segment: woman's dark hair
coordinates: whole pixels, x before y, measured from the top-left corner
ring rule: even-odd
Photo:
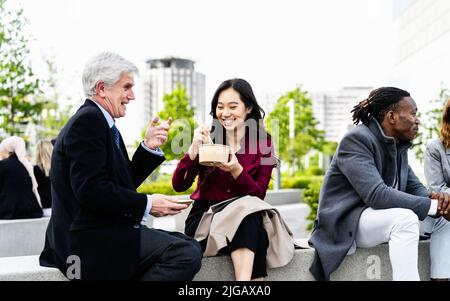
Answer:
[[[217,120],[216,110],[220,94],[225,90],[231,88],[238,92],[242,101],[243,101],[246,108],[252,108],[251,112],[247,114],[246,120],[253,119],[256,121],[255,123],[258,128],[254,130],[258,133],[258,137],[261,138],[270,137],[268,133],[266,132],[263,124],[263,120],[265,116],[265,112],[258,104],[252,88],[246,80],[238,78],[223,81],[215,92],[213,98],[212,98],[210,115],[212,115],[213,119],[213,123],[212,132],[216,142],[221,143],[226,140],[219,141],[222,139],[225,139],[225,137],[219,137],[223,135],[214,135],[214,132],[226,134],[222,126]],[[252,127],[253,123],[252,123],[247,124]],[[249,130],[247,127],[247,134]]]
[[[247,115],[247,119],[251,118],[257,120],[263,119],[265,117],[265,113],[263,109],[258,105],[256,98],[250,85],[246,80],[237,78],[224,81],[217,89],[214,94],[211,104],[211,110],[210,115],[212,115],[214,119],[217,119],[216,112],[215,113],[218,102],[219,96],[222,91],[232,88],[240,94],[241,99],[244,103],[247,109],[248,108],[252,107],[252,111]]]
[[[265,117],[265,112],[258,104],[252,88],[248,82],[243,79],[235,78],[223,81],[215,92],[212,99],[210,115],[213,117],[213,122],[211,130],[211,136],[215,144],[226,144],[226,132],[225,130],[218,120],[216,113],[216,109],[218,105],[219,95],[225,90],[231,88],[238,92],[246,108],[252,108],[251,112],[246,115],[246,120],[252,119],[256,122],[248,122],[246,128],[246,135],[254,142],[260,139],[271,139],[270,135],[265,130],[263,122],[263,118]],[[208,177],[212,172],[214,168],[203,168],[199,171],[202,175],[203,180],[198,184],[201,186],[206,183]],[[275,158],[274,166],[276,166],[279,161]],[[250,133],[255,133],[256,135],[252,137]],[[258,128],[248,128],[256,126]],[[257,146],[259,144],[253,144]]]
[[[410,97],[409,92],[398,88],[392,87],[382,87],[374,90],[370,93],[368,98],[360,102],[355,106],[351,112],[353,114],[352,119],[355,125],[357,125],[361,122],[366,125],[367,125],[370,119],[370,116],[372,116],[380,123],[382,122],[385,116],[389,111],[396,110],[399,102],[405,97]]]

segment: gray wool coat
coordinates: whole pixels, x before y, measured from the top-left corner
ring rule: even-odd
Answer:
[[[329,280],[331,273],[336,270],[353,244],[360,216],[363,210],[369,207],[376,209],[405,208],[412,210],[422,220],[427,216],[431,203],[428,190],[422,185],[408,164],[407,150],[412,145],[408,143],[402,143],[396,144],[394,138],[385,136],[381,127],[372,116],[368,125],[359,125],[348,132],[342,139],[324,179],[319,196],[319,207],[314,229],[308,244],[315,248],[315,258],[310,270],[317,280]],[[393,188],[397,172],[399,181],[397,189]]]
[[[445,192],[450,193],[450,149],[445,148],[441,139],[435,139],[428,142],[426,148],[424,159],[424,168],[425,176],[428,186],[431,191],[441,192]]]

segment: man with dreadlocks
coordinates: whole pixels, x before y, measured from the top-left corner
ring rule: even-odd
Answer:
[[[416,115],[417,109],[415,102],[406,91],[391,87],[384,87],[372,91],[367,99],[356,105],[352,111],[355,125],[343,138],[327,172],[320,193],[318,215],[312,235],[308,243],[315,248],[315,258],[310,270],[317,280],[329,280],[332,272],[336,270],[347,254],[352,254],[357,247],[368,248],[388,242],[393,275],[393,280],[420,280],[418,270],[418,242],[421,235],[431,236],[430,256],[431,260],[431,279],[450,279],[450,222],[449,194],[429,192],[420,182],[408,164],[407,151],[418,131],[419,120]]]

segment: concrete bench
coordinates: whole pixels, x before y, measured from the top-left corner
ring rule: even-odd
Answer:
[[[302,189],[282,189],[280,190],[268,190],[266,194],[265,201],[270,204],[274,206],[303,202],[302,195]]]
[[[332,274],[331,280],[338,281],[392,280],[392,276],[387,243],[370,249],[358,249],[355,254],[347,256],[337,271]],[[57,281],[66,279],[59,270],[51,268],[40,267],[38,261],[38,256],[22,256],[20,257],[14,257],[0,258],[0,281],[10,280],[21,281]],[[272,281],[309,281],[314,280],[309,271],[314,255],[314,249],[302,249],[296,251],[293,259],[287,266],[269,270],[267,280]],[[203,258],[201,271],[195,276],[194,281],[234,281],[232,265],[229,256],[218,256],[216,257]],[[429,280],[429,242],[420,242],[419,247],[419,266],[420,276],[422,280]]]
[[[40,254],[43,249],[45,240],[45,234],[49,220],[49,217],[42,217],[44,218],[30,219],[4,220],[0,220],[0,257],[4,257],[19,256]]]
[[[44,247],[46,230],[49,222],[50,217],[42,217],[44,218],[30,219],[0,220],[0,257],[26,256],[29,255],[37,255],[41,253]],[[153,219],[149,219],[146,226],[153,227]]]
[[[44,246],[46,229],[49,221],[49,217],[42,217],[44,218],[30,219],[4,220],[0,220],[0,257],[35,255],[40,254]],[[277,191],[268,191],[266,201],[273,205],[300,203],[301,189],[284,189]],[[175,216],[175,229],[170,229],[184,232],[184,223],[189,212],[189,209]],[[150,216],[147,222],[147,226],[153,227],[155,218]],[[180,199],[188,199],[189,195],[181,195]],[[303,220],[298,222],[303,222]]]
[[[364,249],[358,248],[356,252],[352,255],[348,255],[340,266],[331,276],[331,281],[368,281],[375,280],[388,281],[392,280],[392,273],[387,244],[383,244],[369,249]],[[296,251],[293,260],[287,265],[283,267],[269,270],[267,280],[272,281],[315,281],[309,270],[314,258],[314,249],[301,249]],[[200,281],[216,280],[223,281],[230,281],[234,280],[232,264],[229,256],[220,256],[216,257],[203,258],[202,268],[193,280]],[[429,242],[420,242],[419,247],[419,263],[418,263],[421,280],[429,280],[430,276],[429,267],[430,263],[429,258]],[[302,245],[306,244],[303,241]]]
[[[62,281],[67,280],[65,276],[56,268],[51,268],[41,267],[39,264],[39,255],[34,255],[32,256],[28,256],[8,257],[0,258],[0,281]]]
[[[278,205],[298,203],[303,202],[302,195],[302,189],[281,189],[279,190],[268,190],[266,194],[265,201],[270,204],[274,206]],[[191,195],[177,195],[178,198],[183,199],[189,199]]]

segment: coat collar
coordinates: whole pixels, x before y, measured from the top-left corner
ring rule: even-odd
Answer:
[[[440,147],[443,149],[446,155],[450,155],[450,148],[446,148],[442,139],[443,138],[440,138],[438,139]]]
[[[377,120],[373,117],[371,116],[368,118],[370,118],[368,126],[369,130],[381,141],[385,143],[386,145],[391,146],[391,145],[395,146],[396,144],[394,137],[386,136],[381,126]],[[411,147],[413,143],[407,142],[401,142],[397,145],[397,149],[400,150],[407,149]]]
[[[450,155],[450,148],[446,148],[442,142],[442,145],[445,151],[446,155]]]
[[[121,165],[121,171],[118,176],[124,180],[129,182],[132,177],[131,176],[128,171],[127,163],[127,159],[124,158],[127,156],[126,149],[121,146],[121,149],[116,149],[118,148],[114,145],[111,147],[114,149],[114,153],[118,155],[116,162]],[[97,109],[99,114],[103,116],[105,121],[108,125],[108,129],[109,128],[111,127],[109,123],[107,118],[104,113],[96,103],[92,100],[88,98],[87,97],[84,104],[85,106],[94,107]],[[125,174],[128,174],[128,177],[125,176]],[[130,182],[132,186],[131,187],[133,186],[132,182]],[[120,145],[123,145],[122,141]]]

